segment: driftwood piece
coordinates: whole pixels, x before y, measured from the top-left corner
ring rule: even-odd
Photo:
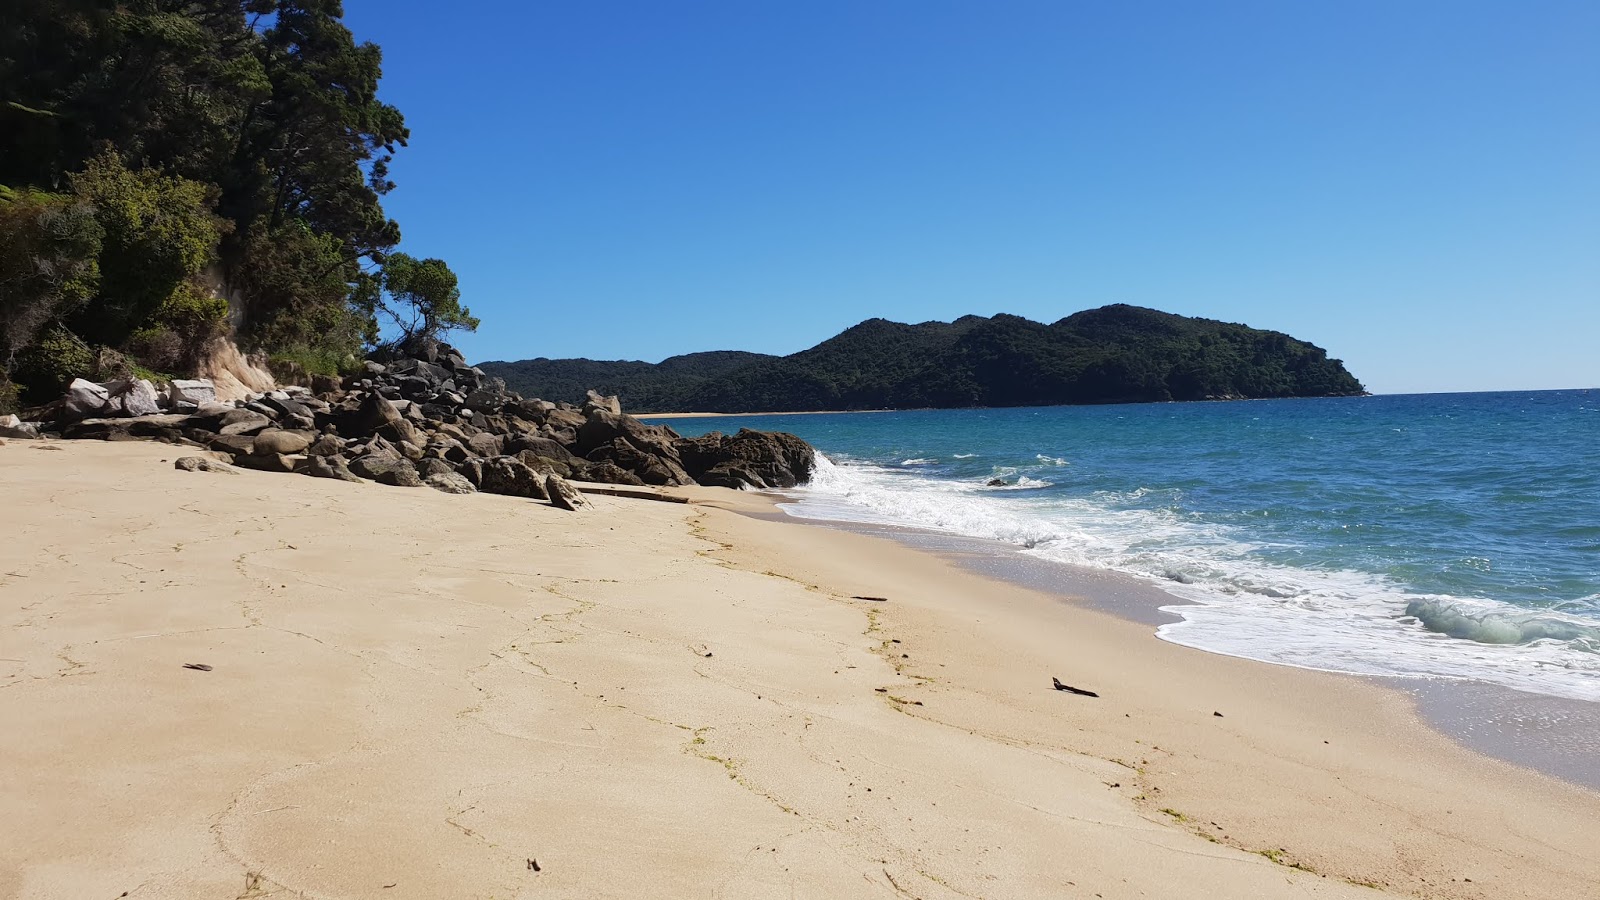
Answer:
[[[688,498],[653,491],[649,489],[601,484],[585,482],[569,481],[571,485],[583,493],[634,499],[644,499],[664,502],[685,504],[689,502]]]
[[[1077,695],[1089,697],[1100,697],[1097,693],[1062,683],[1058,678],[1052,677],[1053,686],[1055,690],[1061,691]]]

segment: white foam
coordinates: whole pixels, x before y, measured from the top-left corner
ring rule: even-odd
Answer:
[[[1256,553],[1265,547],[1237,528],[1188,522],[1167,509],[1118,509],[1118,504],[1142,495],[1139,491],[1071,499],[1028,491],[1002,493],[979,482],[933,479],[908,471],[864,465],[835,465],[821,457],[811,485],[792,493],[801,501],[783,508],[799,517],[907,525],[1014,544],[1041,558],[1121,572],[1154,580],[1185,603],[1166,608],[1183,619],[1157,629],[1162,639],[1214,652],[1300,667],[1378,675],[1482,680],[1536,693],[1600,702],[1600,621],[1558,612],[1535,612],[1493,600],[1417,594],[1384,577],[1355,571],[1294,568],[1265,562]]]

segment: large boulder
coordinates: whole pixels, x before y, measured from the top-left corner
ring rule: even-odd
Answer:
[[[295,471],[296,461],[285,455],[274,453],[252,453],[233,456],[235,465],[261,471],[287,473]]]
[[[313,455],[307,457],[301,465],[301,471],[308,476],[335,479],[350,482],[359,482],[361,478],[351,471],[342,458],[336,455]]]
[[[688,485],[696,483],[677,461],[678,455],[676,451],[660,455],[646,452],[630,443],[624,438],[617,438],[593,450],[586,458],[591,462],[609,462],[637,476],[644,484],[659,485]]]
[[[515,457],[503,456],[484,460],[477,487],[482,492],[538,499],[546,499],[543,477]]]
[[[174,468],[181,471],[202,472],[221,474],[236,474],[234,469],[217,461],[202,457],[188,456],[175,459]]]
[[[227,435],[253,435],[273,425],[273,420],[267,416],[252,410],[240,408],[230,410],[215,418],[215,429],[218,434]]]
[[[644,486],[643,480],[638,476],[621,468],[609,460],[588,465],[583,474],[584,479],[593,482],[632,486]]]
[[[76,377],[68,386],[65,394],[62,399],[61,413],[64,418],[79,419],[105,416],[111,404],[111,392],[105,386]]]
[[[684,468],[699,484],[738,488],[747,486],[760,489],[789,488],[809,481],[815,465],[815,449],[793,434],[742,429],[732,438],[717,432],[693,439],[680,438],[675,445]]]
[[[591,502],[579,491],[564,479],[557,475],[551,474],[546,476],[545,489],[551,504],[563,509],[574,511],[593,508]]]
[[[581,410],[587,415],[595,409],[606,411],[614,415],[622,415],[622,409],[619,399],[616,395],[603,395],[590,389],[587,393],[587,399]]]
[[[474,493],[477,489],[463,476],[454,472],[441,472],[426,476],[423,481],[426,485],[442,492],[453,494],[465,494]]]
[[[115,383],[111,399],[116,413],[124,416],[137,417],[155,415],[161,412],[160,396],[151,382],[145,379],[134,379]]]
[[[38,423],[24,422],[14,415],[0,416],[0,437],[19,439],[37,439],[39,436]]]
[[[193,404],[197,407],[207,403],[214,403],[218,400],[215,384],[211,379],[174,379],[169,386],[168,392],[169,402],[175,406],[181,403]]]
[[[254,441],[254,453],[298,454],[306,450],[317,437],[314,433],[301,431],[289,431],[271,428],[256,435]]]

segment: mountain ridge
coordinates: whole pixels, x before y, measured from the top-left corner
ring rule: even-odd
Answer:
[[[910,324],[879,318],[865,320],[814,346],[784,357],[730,350],[683,354],[653,364],[641,361],[540,358],[480,363],[485,372],[505,379],[511,389],[552,400],[579,401],[589,389],[619,396],[626,408],[662,412],[736,412],[1090,404],[1282,397],[1350,396],[1366,393],[1360,382],[1320,347],[1281,332],[1119,304],[1073,313],[1049,325],[1006,313]]]

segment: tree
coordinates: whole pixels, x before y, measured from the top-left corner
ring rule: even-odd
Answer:
[[[375,300],[378,309],[394,321],[402,332],[401,341],[406,343],[419,338],[436,339],[453,330],[475,331],[480,323],[461,303],[457,277],[444,261],[434,258],[419,260],[405,253],[389,254],[382,267],[381,280],[382,291]]]

